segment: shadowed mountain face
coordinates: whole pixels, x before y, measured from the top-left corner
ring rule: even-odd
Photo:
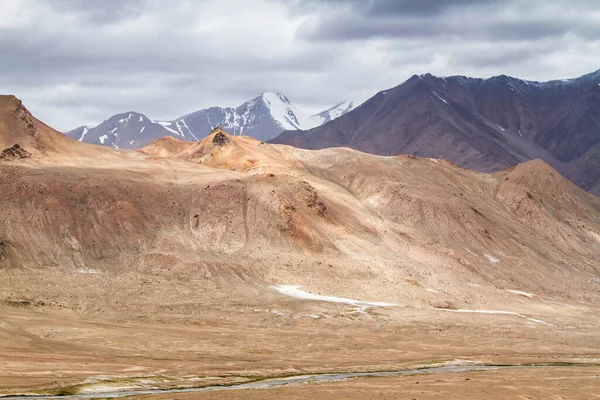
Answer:
[[[442,78],[427,74],[413,77],[397,87],[380,92],[357,108],[337,119],[308,131],[285,131],[271,142],[311,149],[334,147],[349,147],[379,155],[413,154],[419,156],[447,159],[462,167],[485,172],[495,171],[524,161],[541,158],[584,189],[600,195],[600,71],[574,79],[546,82],[530,82],[506,76],[499,76],[484,80],[457,76]]]

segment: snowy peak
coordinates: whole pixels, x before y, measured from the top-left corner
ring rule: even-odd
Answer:
[[[257,139],[265,141],[272,139],[285,130],[309,129],[315,126],[315,122],[311,120],[309,115],[293,105],[287,97],[279,93],[266,92],[253,99],[246,102],[237,107],[213,107],[197,111],[177,119],[169,127],[179,132],[188,132],[198,138],[202,138],[215,127],[219,126],[234,135],[242,135],[251,136]]]
[[[114,115],[95,127],[83,126],[66,133],[68,137],[84,142],[125,149],[133,149],[141,147],[147,144],[157,138],[165,136],[179,136],[184,139],[189,139],[176,129],[171,127],[172,123],[168,122],[155,121],[138,112],[131,111]]]
[[[355,108],[355,103],[351,101],[344,101],[320,113],[311,116],[311,118],[317,125],[321,125],[339,117],[351,111]]]
[[[280,125],[283,130],[305,130],[313,128],[317,125],[310,117],[307,113],[292,105],[287,97],[279,93],[274,93],[266,92],[261,95],[260,98],[267,108],[274,121]]]
[[[213,107],[197,111],[183,116],[172,121],[155,121],[142,114],[133,111],[118,114],[111,117],[95,127],[82,126],[66,134],[79,141],[125,149],[137,149],[160,137],[169,136],[188,141],[197,141],[206,136],[208,132],[218,126],[234,135],[247,135],[263,141],[273,139],[285,130],[308,130],[344,114],[354,108],[354,102],[343,102],[319,114],[317,118],[297,107],[282,93],[266,92],[236,107]]]

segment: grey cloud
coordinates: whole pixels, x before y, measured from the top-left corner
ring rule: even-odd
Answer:
[[[357,7],[346,8],[341,12],[332,11],[311,18],[298,30],[298,35],[308,40],[325,41],[363,40],[373,38],[431,38],[458,37],[473,41],[482,40],[498,42],[530,40],[571,34],[596,41],[600,36],[600,21],[597,16],[580,9],[565,0],[547,3],[539,2],[525,2],[517,0],[451,0],[447,1],[423,0],[374,0],[368,11]],[[589,4],[588,9],[600,10],[600,5]],[[580,7],[588,2],[577,3]]]
[[[55,0],[48,4],[59,12],[76,12],[91,22],[100,24],[107,23],[113,23],[116,21],[129,18],[142,12],[144,4],[142,0],[104,0],[100,1],[78,0]]]
[[[491,3],[496,0],[448,0],[444,1],[434,0],[375,0],[368,11],[369,15],[379,16],[402,15],[409,15],[428,16],[440,14],[449,9],[464,7],[478,7],[486,3]]]
[[[529,48],[525,47],[517,48],[513,47],[505,48],[494,46],[491,51],[485,51],[472,49],[465,51],[458,51],[453,53],[449,61],[450,65],[457,67],[467,64],[473,67],[480,68],[485,68],[494,67],[505,68],[510,66],[519,65],[528,62],[538,56],[538,53],[533,51]],[[547,43],[539,47],[537,51],[551,51],[551,44]]]
[[[459,74],[481,76],[504,73],[528,79],[540,80],[575,76],[599,68],[594,55],[600,52],[600,23],[592,11],[600,6],[592,0],[573,1],[427,0],[254,0],[250,9],[247,0],[102,0],[25,0],[19,14],[29,16],[14,23],[0,18],[0,92],[17,94],[40,119],[60,129],[68,129],[86,123],[99,122],[113,114],[129,110],[142,112],[156,119],[169,119],[212,105],[236,105],[265,91],[282,91],[295,103],[315,112],[343,100],[362,101],[380,90],[397,85],[414,73]]]

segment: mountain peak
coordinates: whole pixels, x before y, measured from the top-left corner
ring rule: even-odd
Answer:
[[[15,96],[13,95],[0,95],[0,109],[4,110],[5,109],[10,109],[17,110],[21,107],[25,108],[22,105],[22,101]]]
[[[21,159],[24,155],[37,157],[41,154],[45,154],[49,151],[61,151],[68,146],[69,139],[65,138],[65,136],[36,119],[23,104],[21,100],[12,95],[0,95],[0,151],[6,150],[5,156],[18,155]]]
[[[282,101],[287,102],[289,103],[289,99],[284,95],[282,93],[276,92],[263,92],[260,97],[271,100],[276,98]]]
[[[385,156],[408,153],[420,156],[449,159],[458,166],[483,172],[496,171],[524,161],[541,158],[586,190],[600,191],[600,173],[595,162],[600,146],[599,128],[595,118],[600,109],[597,95],[600,91],[600,70],[571,80],[557,80],[545,83],[526,81],[501,74],[485,79],[460,76],[436,77],[429,73],[413,76],[396,87],[378,93],[354,110],[338,124],[326,124],[307,132],[286,132],[271,142],[312,149],[344,146]],[[545,163],[539,161],[524,165],[524,170],[546,177],[560,177],[556,172],[548,171]]]
[[[311,116],[311,119],[320,125],[328,122],[332,120],[340,117],[351,111],[355,108],[355,103],[352,101],[342,101],[334,106],[320,113]]]
[[[31,114],[22,103],[22,101],[13,95],[0,95],[0,148],[19,144],[23,145],[25,141],[28,143],[35,140],[36,134],[34,120]]]
[[[312,128],[317,125],[310,117],[308,114],[294,106],[285,95],[280,93],[266,92],[261,95],[261,97],[272,119],[284,130],[303,130]]]

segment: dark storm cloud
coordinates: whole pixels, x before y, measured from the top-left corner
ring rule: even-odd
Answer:
[[[438,15],[449,9],[464,7],[477,7],[483,4],[493,2],[496,0],[447,0],[443,1],[437,0],[380,0],[373,2],[368,11],[368,15],[379,16],[402,15],[408,15],[429,16]]]
[[[345,100],[363,101],[377,91],[396,85],[414,73],[458,74],[484,76],[504,73],[537,80],[575,76],[599,68],[595,54],[600,54],[600,4],[590,0],[571,1],[467,0],[228,0],[3,0],[0,16],[0,92],[13,93],[20,97],[37,116],[58,128],[67,129],[85,123],[99,122],[113,114],[127,110],[144,112],[154,119],[173,118],[200,108],[217,105],[236,105],[265,91],[282,91],[295,103],[315,111]]]
[[[577,2],[558,1],[546,3],[540,2],[512,0],[452,0],[446,1],[424,0],[373,0],[368,7],[348,7],[338,14],[334,12],[317,16],[308,21],[299,31],[299,35],[310,40],[332,41],[361,40],[372,38],[400,38],[423,37],[427,38],[444,37],[462,38],[471,40],[508,41],[534,40],[571,34],[588,39],[598,39],[600,35],[600,27],[597,14],[584,14],[577,11]],[[600,10],[600,4],[588,5],[588,10]],[[589,4],[585,0],[579,6]]]

